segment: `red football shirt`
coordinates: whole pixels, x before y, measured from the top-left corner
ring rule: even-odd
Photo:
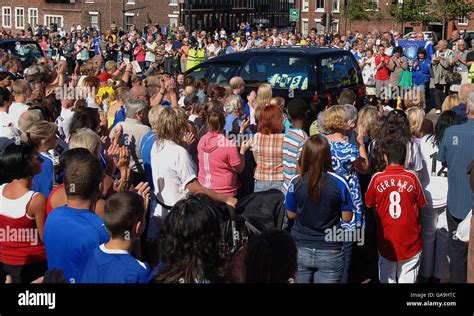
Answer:
[[[426,203],[422,187],[415,173],[410,171],[404,170],[404,166],[387,166],[384,172],[376,173],[372,179],[365,197],[365,201],[368,207],[375,207],[377,220],[377,228],[378,250],[383,257],[391,261],[398,262],[411,258],[421,251],[422,247],[421,228],[419,222],[419,207],[425,207]]]
[[[379,66],[382,61],[385,60],[386,64],[376,71],[375,79],[380,80],[389,80],[390,78],[389,72],[388,65],[390,61],[390,57],[385,55],[386,56],[384,56],[379,55],[375,57],[375,65],[378,66]]]

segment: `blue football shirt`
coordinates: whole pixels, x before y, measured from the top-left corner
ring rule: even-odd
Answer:
[[[43,161],[41,165],[41,172],[33,177],[32,187],[31,190],[37,192],[42,193],[47,199],[53,187],[54,171],[54,166],[53,159],[50,154],[42,153],[41,152],[40,156]]]
[[[134,258],[125,250],[107,249],[104,243],[91,252],[82,267],[78,281],[78,283],[147,283],[149,282],[152,270],[148,265]]]
[[[48,269],[62,269],[67,280],[71,283],[75,283],[78,277],[80,267],[82,267],[90,252],[104,243],[108,242],[109,237],[102,219],[90,210],[84,209],[76,209],[66,206],[62,206],[53,210],[47,218],[44,229],[43,239],[46,251],[48,265]]]

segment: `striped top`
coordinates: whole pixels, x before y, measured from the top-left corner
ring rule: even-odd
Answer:
[[[302,129],[298,128],[289,128],[284,137],[283,144],[283,168],[284,186],[283,184],[284,192],[286,193],[291,180],[296,174],[297,163],[302,151],[305,142],[308,136]]]
[[[283,181],[283,160],[282,158],[283,154],[282,149],[283,145],[283,141],[285,134],[274,134],[266,135],[259,133],[254,135],[252,142],[252,148],[256,163],[255,180],[266,181]]]

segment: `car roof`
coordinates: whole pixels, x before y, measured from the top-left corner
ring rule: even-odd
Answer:
[[[249,50],[243,52],[239,52],[216,57],[209,59],[201,64],[206,64],[218,62],[235,62],[245,60],[256,55],[273,55],[281,53],[281,54],[310,55],[312,56],[317,55],[324,55],[328,53],[332,53],[340,55],[343,54],[348,54],[353,55],[347,51],[339,49],[329,48],[306,47],[292,46],[293,47],[270,48],[257,48]]]
[[[15,38],[11,39],[0,39],[0,45],[1,43],[16,42],[35,42],[35,43],[37,42],[33,39],[20,39]]]

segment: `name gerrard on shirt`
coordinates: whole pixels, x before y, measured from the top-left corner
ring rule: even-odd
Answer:
[[[413,184],[409,184],[406,180],[402,182],[399,178],[397,182],[395,179],[390,179],[390,181],[386,180],[383,181],[376,186],[377,191],[381,193],[390,188],[394,187],[398,187],[398,191],[401,192],[405,191],[405,190],[410,193],[414,190],[414,188]]]

